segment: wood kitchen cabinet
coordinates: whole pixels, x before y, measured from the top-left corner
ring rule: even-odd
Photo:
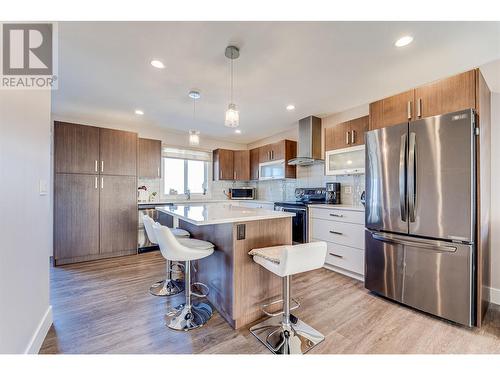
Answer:
[[[259,178],[259,163],[260,161],[259,156],[260,158],[259,152],[259,148],[255,148],[255,149],[250,150],[250,179],[253,180],[258,180]]]
[[[91,257],[99,255],[99,176],[86,174],[59,174],[55,174],[54,187],[54,259],[56,264],[62,264],[91,259]]]
[[[232,150],[222,149],[217,149],[213,151],[213,181],[226,180],[234,180],[234,153]]]
[[[137,133],[111,129],[99,128],[100,162],[100,174],[111,175],[136,176],[137,172],[137,147],[138,149]]]
[[[408,91],[371,103],[370,108],[369,129],[371,130],[399,124],[404,122],[418,119],[452,112],[470,108],[477,109],[476,83],[478,80],[479,71],[476,69],[430,83]]]
[[[250,152],[247,150],[236,150],[233,155],[234,161],[233,168],[234,180],[241,180],[246,181],[250,180]]]
[[[131,254],[136,252],[137,248],[137,230],[138,224],[137,201],[137,182],[136,177],[130,176],[100,176],[100,197],[99,201],[100,211],[100,232],[100,255],[113,254]]]
[[[59,265],[137,253],[137,157],[138,141],[137,134],[125,131],[107,129],[84,125],[54,122],[54,168],[55,172],[54,183],[54,264]]]
[[[372,130],[402,123],[412,119],[414,111],[415,94],[413,89],[375,102],[369,105],[369,129]]]
[[[364,133],[368,130],[369,116],[364,116],[359,118],[341,123],[335,125],[325,129],[325,151],[327,151],[360,145],[364,144]]]
[[[139,138],[138,140],[137,173],[138,177],[147,178],[161,178],[161,165],[162,145],[160,140],[149,139]]]
[[[475,83],[475,70],[466,72],[422,86],[415,89],[415,107],[414,119],[428,117],[453,112],[470,108],[476,108]]]
[[[60,122],[54,122],[54,169],[55,173],[72,173],[91,174],[98,173],[99,153],[99,128],[91,126]]]
[[[271,161],[271,144],[269,144],[259,147],[259,163],[263,163]]]

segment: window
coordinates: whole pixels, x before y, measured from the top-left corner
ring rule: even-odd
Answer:
[[[163,152],[163,195],[185,194],[188,190],[192,194],[206,194],[208,189],[207,180],[208,169],[210,164],[211,156],[208,152],[178,149],[164,147]]]

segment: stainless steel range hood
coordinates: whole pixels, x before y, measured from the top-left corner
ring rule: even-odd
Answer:
[[[288,160],[288,165],[302,165],[302,166],[315,164],[324,162],[321,148],[322,148],[321,140],[322,134],[321,119],[313,116],[309,116],[299,121],[298,150],[298,155],[296,158]]]

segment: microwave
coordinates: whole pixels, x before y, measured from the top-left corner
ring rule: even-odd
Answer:
[[[230,191],[230,199],[235,200],[251,200],[255,199],[255,188],[251,187],[240,187],[238,188],[231,188]]]

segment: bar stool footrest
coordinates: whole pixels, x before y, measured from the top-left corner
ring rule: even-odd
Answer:
[[[282,315],[285,312],[282,310],[273,313],[266,310],[266,308],[279,303],[283,303],[283,299],[279,299],[265,304],[260,305],[260,308],[263,313],[268,316],[271,317]],[[300,302],[294,298],[292,296],[291,301],[296,305],[294,305],[290,307],[290,311],[296,310],[300,306]]]
[[[204,298],[208,296],[209,294],[210,289],[209,288],[206,284],[199,282],[193,282],[191,286],[190,294],[200,298]],[[207,293],[204,293],[200,294],[192,291],[192,287],[195,286],[201,289],[205,288],[206,292]]]

